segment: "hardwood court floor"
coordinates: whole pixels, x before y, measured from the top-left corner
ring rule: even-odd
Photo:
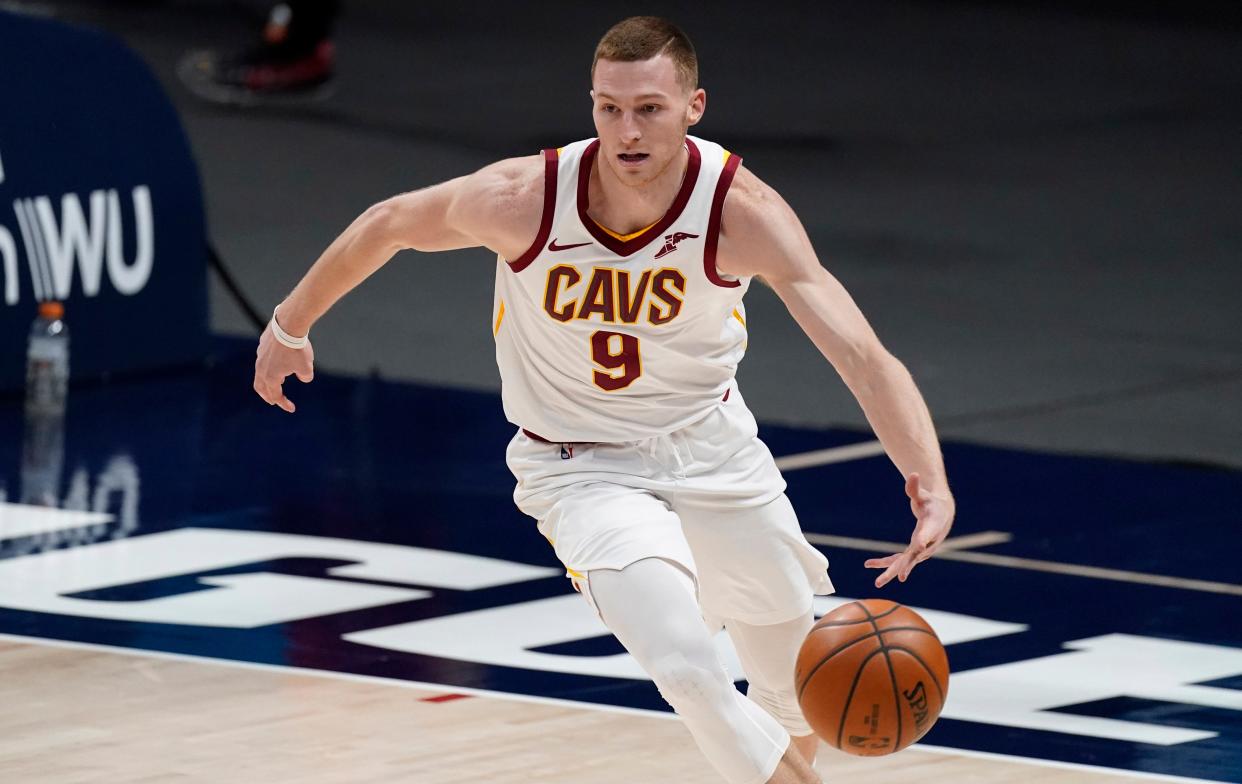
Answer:
[[[186,659],[0,640],[0,780],[17,784],[224,782],[231,784],[298,782],[457,784],[468,781],[501,784],[571,780],[586,784],[719,783],[680,723],[663,717],[485,696],[427,702],[451,692],[387,683]],[[1117,784],[1146,781],[1139,777],[913,748],[886,759],[856,759],[823,747],[817,767],[826,780],[865,784],[911,780],[1039,784]]]

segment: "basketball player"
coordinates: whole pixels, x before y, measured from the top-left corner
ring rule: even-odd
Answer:
[[[494,325],[506,416],[517,426],[506,456],[517,481],[515,500],[538,523],[573,582],[681,716],[712,765],[731,784],[819,782],[811,767],[816,742],[795,701],[793,670],[797,649],[812,624],[812,594],[832,593],[824,557],[807,543],[784,491],[785,485],[733,378],[747,339],[742,297],[754,276],[763,278],[852,390],[901,475],[917,521],[908,549],[865,564],[882,570],[875,586],[906,578],[947,536],[955,510],[928,410],[905,367],[886,352],[845,290],[820,264],[797,217],[780,197],[719,145],[686,135],[706,109],[693,48],[683,32],[664,20],[638,16],[617,24],[600,40],[592,70],[592,110],[598,138],[491,165],[473,174],[390,199],[368,209],[335,240],[276,311],[259,344],[254,389],[267,403],[295,411],[281,386],[288,374],[311,382],[313,354],[306,336],[316,319],[401,249],[433,251],[482,246],[497,252]],[[714,654],[710,634],[721,623],[732,638],[750,686],[743,698]]]

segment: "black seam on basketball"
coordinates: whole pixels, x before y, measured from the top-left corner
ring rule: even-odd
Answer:
[[[897,718],[897,734],[894,743],[894,750],[902,749],[901,740],[903,728],[903,718],[901,708],[901,694],[896,682],[896,679],[888,647],[884,645],[881,637],[881,651],[884,655],[886,663],[888,666],[893,692],[894,702],[894,706]]]
[[[886,648],[890,650],[899,650],[905,652],[917,661],[927,673],[940,695],[942,706],[945,700],[945,693],[938,679],[922,657],[915,651],[909,648],[899,645],[887,645]]]
[[[861,636],[841,645],[825,654],[806,676],[798,690],[798,698],[800,699],[807,685],[816,672],[831,658],[847,648],[852,646],[862,641],[875,638],[880,635],[877,631]],[[881,639],[880,644],[883,644]]]
[[[934,637],[939,641],[938,635],[933,631],[921,626],[907,626],[895,627],[884,627],[880,632],[895,631],[913,631],[926,634]]]
[[[883,618],[891,614],[896,611],[903,606],[895,603],[894,606],[880,614],[872,616],[873,619],[876,620]]]
[[[855,675],[845,702],[842,708],[841,718],[836,743],[836,748],[841,748],[844,729],[849,713],[849,708],[856,689],[857,684],[869,661],[882,651],[882,647],[871,653],[861,662],[856,671]]]
[[[895,626],[891,627],[886,627],[877,629],[881,634],[892,631],[911,631],[934,635],[935,634],[921,627],[909,626]],[[813,628],[808,634],[808,636],[813,633],[828,627],[823,627]],[[865,635],[867,637],[874,636],[875,632]],[[870,621],[861,621],[865,623]],[[864,639],[860,637],[859,639]]]
[[[845,626],[869,622],[871,618],[862,618],[855,620],[832,621],[826,622],[819,622],[815,624],[816,628],[832,627],[837,626]],[[875,619],[881,619],[900,609],[901,605],[895,605],[891,608],[878,615],[872,616]],[[852,602],[856,604],[859,602]]]
[[[900,693],[896,683],[895,673],[892,665],[891,658],[888,653],[888,647],[884,644],[883,637],[880,635],[880,650],[884,654],[886,663],[888,667],[893,692],[894,704],[897,720],[897,733],[894,742],[894,750],[901,748],[901,740],[903,721],[900,700]],[[866,607],[860,603],[876,631],[878,636],[881,630],[875,622],[875,618]]]

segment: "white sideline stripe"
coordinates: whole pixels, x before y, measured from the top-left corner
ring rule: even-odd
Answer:
[[[941,550],[949,549],[956,550],[968,549],[996,544],[1006,543],[1012,540],[1012,535],[1006,532],[992,531],[985,531],[946,539],[941,545]]]
[[[541,697],[443,684],[356,674],[286,665],[276,665],[187,654],[181,654],[92,643],[51,639],[5,633],[0,633],[0,640],[57,648],[122,654],[139,657],[218,665],[282,674],[303,675],[373,685],[385,685],[464,694],[563,707],[574,707],[605,710],[621,713],[647,717],[653,716],[675,720],[680,718],[674,714],[651,710],[602,705],[555,698]]]
[[[4,540],[81,528],[93,525],[110,523],[114,518],[112,514],[97,512],[69,510],[0,501],[0,542]]]
[[[224,666],[283,674],[293,674],[359,683],[434,690],[507,700],[663,719],[676,721],[680,718],[675,714],[663,711],[633,708],[464,687],[290,666],[265,664],[185,654],[178,654],[114,646],[0,633],[0,640],[72,650],[83,650],[132,656],[136,658],[149,658]],[[1045,767],[1077,770],[1108,775],[1120,775],[1181,784],[1228,784],[1218,781],[1050,760],[919,744],[910,747],[941,754],[959,755]]]
[[[872,457],[886,454],[883,446],[877,439],[848,445],[783,456],[775,459],[776,466],[783,471],[788,471]]]
[[[1242,585],[1075,564],[1071,564],[987,553],[957,551],[951,548],[938,550],[932,557],[940,559],[1115,581],[1231,595],[1242,596]],[[805,537],[810,543],[879,552],[887,554],[904,551],[909,544],[860,538],[807,533]]]
[[[1198,779],[1173,775],[1104,767],[1037,758],[1020,757],[997,753],[947,747],[926,745],[917,743],[910,747],[933,753],[962,756],[999,761],[1024,762],[1046,767],[1110,775],[1119,775],[1156,781],[1202,784],[1227,784],[1214,780]]]
[[[0,185],[5,181],[5,175],[3,165],[2,157],[0,157]]]

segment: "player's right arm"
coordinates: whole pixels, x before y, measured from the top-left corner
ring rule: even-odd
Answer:
[[[419,190],[394,196],[367,209],[331,243],[278,308],[280,327],[292,336],[306,336],[315,322],[338,300],[380,268],[400,250],[438,251],[483,246],[508,259],[520,257],[537,233],[542,214],[544,165],[540,156],[503,160],[469,175]],[[304,349],[290,349],[276,340],[270,324],[260,337],[255,366],[254,389],[263,400],[292,414],[295,405],[283,394],[283,379],[292,374],[307,383],[313,378],[313,351],[309,343]]]

